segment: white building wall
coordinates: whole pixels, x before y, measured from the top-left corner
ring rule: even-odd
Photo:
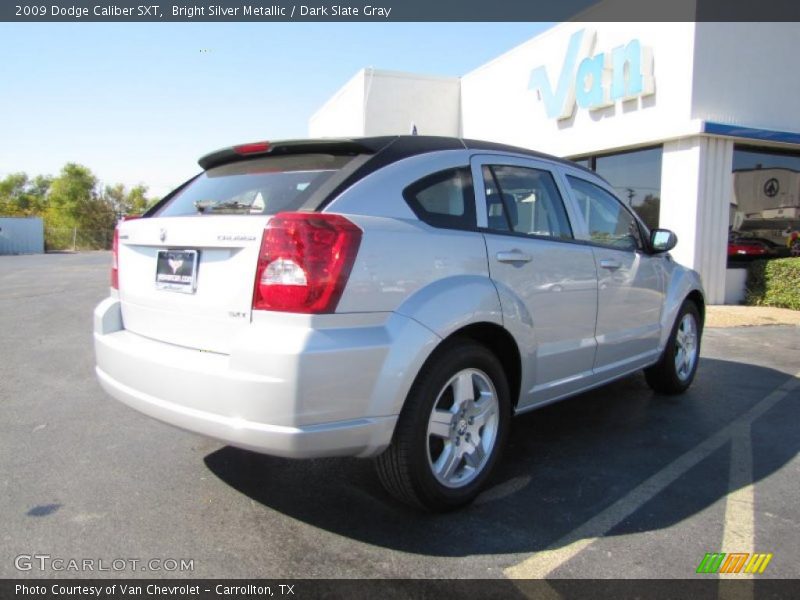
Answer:
[[[691,121],[691,94],[695,23],[585,23],[565,22],[538,36],[463,77],[462,84],[463,136],[527,147],[562,156],[571,156],[653,143],[657,141],[699,133],[700,123]],[[571,36],[583,29],[585,41],[595,34],[594,49],[584,48],[577,60],[603,53],[608,57],[614,48],[627,45],[634,38],[652,52],[655,93],[597,110],[576,108],[571,118],[560,120],[547,117],[544,103],[530,87],[532,69],[544,65],[552,88],[556,88],[562,73]],[[570,83],[575,84],[577,68],[577,64],[565,76]]]
[[[362,69],[317,111],[309,120],[309,137],[340,137],[361,136],[365,135],[364,127],[365,123],[364,115],[365,111],[365,78],[366,70]]]
[[[800,51],[800,25],[796,23],[700,23],[696,24],[693,83],[692,118],[743,126],[794,132],[800,132],[800,79],[797,74]]]
[[[456,78],[433,77],[388,71],[368,70],[366,74],[366,98],[365,135],[411,134],[412,124],[416,125],[419,135],[460,136],[460,80]]]
[[[459,78],[437,77],[380,70],[369,68],[361,71],[326,103],[309,121],[309,136],[314,137],[337,137],[409,134],[414,124],[420,135],[460,136],[460,82]]]
[[[729,208],[729,200],[732,195],[732,179],[733,143],[731,139],[703,136],[698,136],[665,143],[663,148],[661,201],[659,223],[660,227],[674,230],[680,241],[671,254],[678,262],[696,269],[702,277],[708,304],[721,304],[725,303],[725,286]]]

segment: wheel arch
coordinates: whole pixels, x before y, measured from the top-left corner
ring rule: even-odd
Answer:
[[[520,397],[522,374],[522,365],[520,351],[515,339],[506,329],[499,325],[489,322],[476,322],[463,327],[453,332],[438,345],[437,350],[447,343],[459,338],[472,340],[488,348],[499,360],[506,376],[509,389],[512,410],[516,408]],[[437,353],[435,349],[429,358],[430,359]]]
[[[688,301],[692,301],[697,307],[700,316],[701,324],[700,322],[701,327],[704,325],[706,308],[704,296],[700,290],[694,289],[687,294],[686,299]]]
[[[681,307],[687,300],[693,302],[697,307],[700,314],[701,326],[705,319],[705,298],[702,283],[698,274],[692,270],[676,264],[669,275],[661,318],[661,338],[659,342],[659,353],[664,350],[675,323],[676,318]]]

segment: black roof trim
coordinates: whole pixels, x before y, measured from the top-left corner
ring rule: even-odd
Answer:
[[[509,153],[520,154],[534,158],[546,160],[572,167],[597,175],[594,171],[576,163],[573,161],[537,151],[505,144],[479,140],[469,139],[463,139],[464,146],[471,150],[476,150],[495,151]]]
[[[420,136],[405,135],[393,137],[392,141],[334,186],[325,190],[325,196],[321,199],[315,194],[303,208],[310,210],[321,210],[342,192],[370,174],[390,164],[412,156],[438,151],[453,150],[462,150],[466,148],[461,140],[457,138],[438,136]]]
[[[551,161],[587,170],[572,161],[529,149],[495,142],[442,136],[426,136],[398,135],[355,138],[329,138],[285,140],[270,142],[270,149],[261,153],[239,154],[235,151],[233,146],[215,151],[200,158],[198,162],[203,169],[207,169],[230,162],[245,160],[259,156],[294,154],[315,152],[339,155],[345,154],[369,154],[382,156],[381,164],[385,165],[415,155],[438,151],[459,149],[492,151],[518,154]]]

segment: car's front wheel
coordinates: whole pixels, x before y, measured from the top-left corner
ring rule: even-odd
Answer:
[[[471,340],[459,339],[447,343],[436,352],[422,369],[412,387],[398,421],[392,444],[377,460],[378,474],[385,488],[401,501],[424,509],[438,511],[456,508],[473,500],[489,477],[498,459],[508,431],[510,416],[509,390],[504,370],[495,355],[485,347]]]
[[[654,391],[666,394],[678,394],[684,392],[691,384],[695,376],[699,360],[701,338],[702,334],[702,322],[697,305],[692,300],[686,300],[680,308],[669,339],[659,362],[645,370],[646,381]]]

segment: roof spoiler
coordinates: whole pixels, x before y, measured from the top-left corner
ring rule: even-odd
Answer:
[[[204,156],[198,160],[199,165],[205,170],[218,166],[260,156],[277,156],[295,154],[317,153],[339,155],[374,154],[396,139],[396,135],[387,137],[362,138],[357,140],[349,139],[323,139],[289,140],[270,142],[264,141],[237,145],[215,151]]]

